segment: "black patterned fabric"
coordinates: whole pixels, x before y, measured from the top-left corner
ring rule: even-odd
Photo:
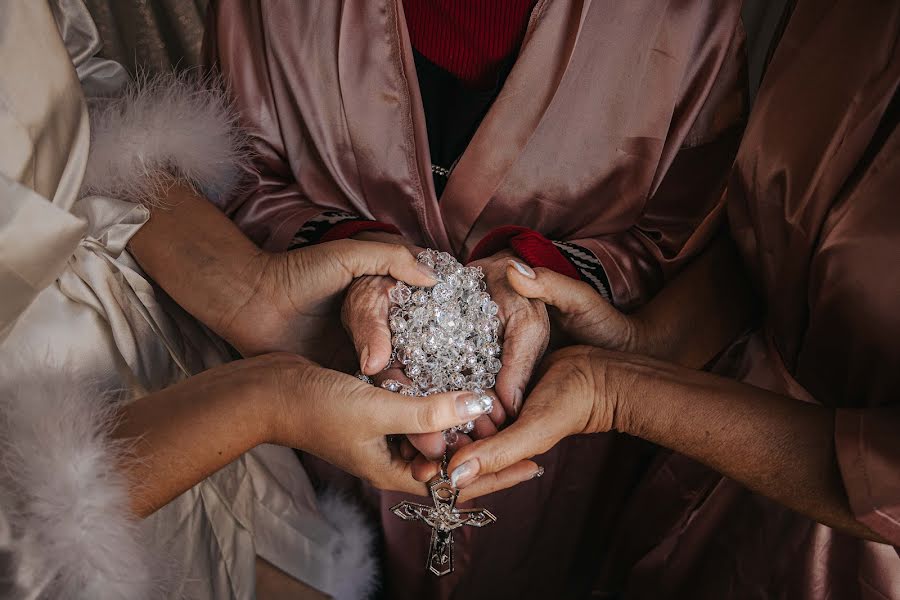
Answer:
[[[553,245],[558,248],[565,258],[577,268],[583,280],[590,284],[598,293],[608,301],[612,302],[609,287],[609,283],[602,264],[592,252],[578,245],[566,242],[553,241]]]

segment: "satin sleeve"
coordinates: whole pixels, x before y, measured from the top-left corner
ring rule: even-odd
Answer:
[[[252,159],[246,167],[244,182],[239,191],[226,201],[215,202],[258,246],[270,251],[282,251],[291,246],[294,236],[313,218],[336,207],[319,206],[302,191],[297,183],[283,139],[284,134],[276,101],[276,90],[283,90],[267,59],[268,35],[277,35],[265,21],[264,8],[258,1],[235,1],[211,1],[208,9],[203,47],[204,62],[210,70],[220,76],[231,95],[241,119],[241,125],[247,130]]]
[[[841,473],[851,508],[857,520],[889,541],[892,545],[900,547],[900,407],[889,407],[858,410],[838,410],[836,414],[835,431],[835,443]]]

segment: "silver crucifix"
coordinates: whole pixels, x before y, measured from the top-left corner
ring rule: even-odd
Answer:
[[[426,567],[437,576],[443,576],[453,572],[453,542],[452,531],[464,525],[476,527],[483,527],[493,523],[498,519],[486,509],[456,509],[455,505],[459,492],[452,484],[443,467],[440,476],[432,480],[428,485],[434,507],[403,501],[392,507],[391,511],[400,518],[410,521],[423,521],[432,528],[430,547]]]

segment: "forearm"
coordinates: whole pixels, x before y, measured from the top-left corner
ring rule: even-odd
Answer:
[[[733,340],[752,319],[757,306],[756,299],[744,266],[730,237],[720,235],[704,253],[699,256],[665,287],[647,304],[634,314],[637,333],[632,351],[693,368],[703,367]]]
[[[203,197],[186,186],[174,184],[159,205],[152,208],[150,219],[129,242],[129,249],[144,270],[159,285],[182,307],[221,336],[228,338],[228,326],[253,294],[262,272],[261,264],[267,257],[229,219]]]
[[[609,380],[618,382],[614,391],[620,399],[614,427],[618,430],[653,442],[696,459],[751,489],[817,521],[863,538],[884,541],[853,517],[840,474],[834,447],[834,410],[796,400],[709,374],[643,358],[630,356],[604,365],[613,375]]]
[[[131,451],[123,467],[130,483],[132,510],[139,516],[147,516],[253,447],[265,441],[269,435],[266,402],[261,401],[258,364],[264,357],[232,363],[204,372],[167,389],[135,400],[124,407],[114,436],[130,443]]]

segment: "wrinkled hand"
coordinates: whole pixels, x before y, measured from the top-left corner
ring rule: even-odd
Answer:
[[[565,437],[578,434],[605,432],[614,428],[621,390],[626,383],[623,378],[612,375],[616,361],[615,354],[600,349],[583,346],[572,346],[551,354],[542,365],[540,379],[526,400],[517,420],[494,436],[466,445],[453,456],[447,469],[458,488],[466,488],[462,497],[469,499],[512,486],[533,476],[539,471],[537,465],[528,459],[547,451]]]
[[[351,337],[359,359],[359,371],[373,377],[376,386],[389,377],[408,384],[399,364],[389,364],[392,353],[391,333],[388,325],[390,304],[388,293],[400,277],[371,276],[358,278],[348,289],[340,314],[345,328]],[[436,472],[433,461],[440,459],[446,451],[446,444],[440,431],[430,434],[410,436],[400,444],[403,456],[412,462],[417,476],[421,481],[428,481]],[[491,414],[475,420],[475,429],[472,433],[473,439],[495,434],[498,425],[505,420],[505,413],[499,403],[495,403],[495,407]],[[365,232],[358,235],[357,239],[388,242],[407,246],[411,255],[418,255],[423,249],[404,240],[401,236],[380,232]],[[460,444],[470,441],[469,437],[461,436]],[[411,281],[403,280],[414,285]]]
[[[634,352],[641,328],[641,323],[636,317],[624,314],[607,301],[586,282],[579,281],[545,268],[532,269],[520,261],[509,261],[506,273],[509,284],[516,292],[525,297],[539,300],[550,307],[549,314],[556,328],[566,335],[572,343],[590,345],[619,351]]]
[[[234,314],[226,316],[219,330],[227,332],[224,337],[246,357],[273,351],[288,351],[328,364],[347,344],[337,327],[341,296],[354,279],[367,275],[389,275],[417,285],[429,286],[435,283],[430,271],[417,263],[414,256],[402,245],[350,240],[340,240],[278,254],[261,253],[247,266],[255,283],[252,293]]]
[[[269,442],[302,449],[325,460],[381,489],[423,494],[426,489],[412,477],[412,465],[395,451],[385,437],[392,434],[416,434],[438,431],[463,423],[480,415],[481,406],[471,392],[451,392],[422,398],[402,396],[367,384],[352,376],[320,367],[294,355],[276,354],[269,359],[276,368],[270,369],[275,408],[271,412]]]
[[[498,317],[501,323],[500,332],[502,339],[502,367],[496,378],[495,392],[508,415],[515,417],[521,409],[525,389],[536,365],[543,355],[549,342],[550,329],[547,310],[542,300],[521,295],[510,284],[507,275],[509,260],[515,256],[511,250],[504,250],[490,257],[471,263],[471,266],[479,266],[483,269],[488,290],[499,309]]]

